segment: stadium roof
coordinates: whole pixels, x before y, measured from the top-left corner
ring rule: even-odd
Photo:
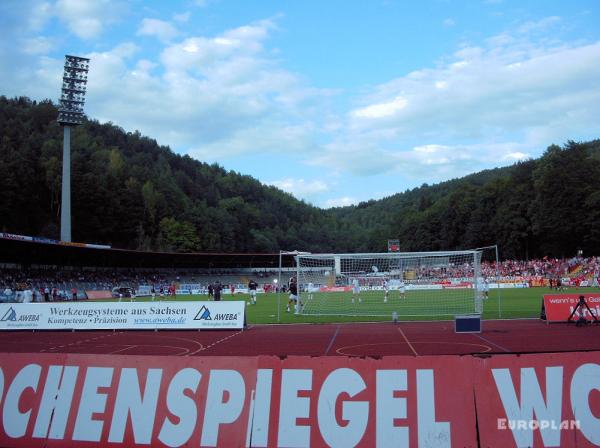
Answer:
[[[0,238],[0,263],[12,263],[24,265],[35,265],[91,267],[153,268],[197,268],[216,269],[239,268],[279,268],[279,254],[199,253],[183,254],[179,253],[149,252],[115,249],[92,248],[5,239]],[[294,266],[293,257],[284,255],[282,259],[283,266],[287,267]]]

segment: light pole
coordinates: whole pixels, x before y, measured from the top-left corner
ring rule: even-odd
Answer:
[[[71,186],[70,135],[71,127],[81,124],[85,116],[83,110],[89,66],[89,59],[75,56],[65,55],[65,61],[63,79],[59,110],[58,121],[64,130],[63,145],[63,160],[61,206],[61,226],[60,237],[61,241],[71,242]]]

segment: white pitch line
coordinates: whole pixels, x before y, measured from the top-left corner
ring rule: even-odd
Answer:
[[[231,335],[217,341],[207,346],[197,350],[188,354],[188,356],[190,356],[209,349],[240,334],[243,333],[243,330],[240,331],[235,333]]]
[[[136,345],[129,345],[121,349],[107,353],[110,354],[114,354],[128,350],[135,347],[139,347]]]
[[[410,342],[400,327],[398,327],[398,330],[401,334],[407,344],[410,348],[414,354],[415,356],[419,356],[418,354],[411,343]]]
[[[54,346],[50,348],[42,350],[39,351],[48,351],[57,350],[64,347],[82,343],[83,342],[89,342],[109,337],[115,334],[108,334],[106,335],[102,335],[95,338],[90,338],[83,340],[72,342],[72,343],[59,346]]]

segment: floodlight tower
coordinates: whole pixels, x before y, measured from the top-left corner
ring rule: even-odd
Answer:
[[[70,55],[66,55],[64,69],[62,89],[59,109],[58,122],[64,128],[63,149],[63,160],[61,206],[61,226],[60,237],[61,241],[71,242],[71,186],[70,177],[71,173],[70,140],[71,127],[81,125],[85,116],[83,110],[89,66],[89,59]]]

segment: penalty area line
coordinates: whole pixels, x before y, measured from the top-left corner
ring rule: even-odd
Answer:
[[[328,355],[329,352],[339,332],[341,326],[337,325],[335,333],[333,335],[327,348],[325,351],[324,356]]]
[[[509,353],[512,351],[508,349],[478,334],[473,334],[473,335],[486,342],[489,344],[493,345],[498,348],[502,350],[507,353]]]
[[[398,329],[398,330],[404,339],[405,341],[412,351],[414,355],[415,356],[419,356],[413,345],[410,342],[403,331],[399,326]]]

